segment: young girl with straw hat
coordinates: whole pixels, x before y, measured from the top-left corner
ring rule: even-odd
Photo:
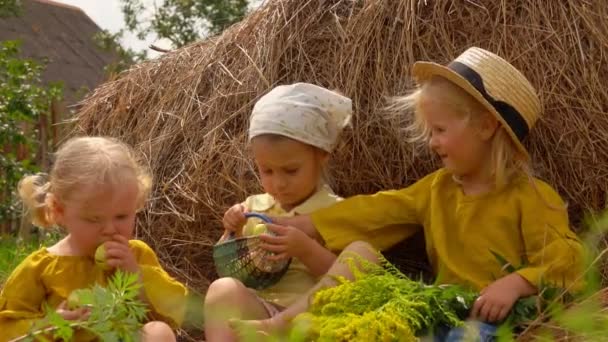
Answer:
[[[325,166],[342,130],[350,121],[352,106],[350,98],[307,82],[276,87],[259,99],[255,105],[251,114],[249,130],[250,147],[258,170],[261,184],[266,193],[252,196],[228,209],[223,220],[225,231],[222,241],[231,235],[255,235],[255,221],[246,219],[246,212],[254,212],[283,217],[309,214],[314,211],[334,204],[340,200],[326,183],[324,177]],[[228,277],[220,278],[211,284],[205,297],[205,334],[208,341],[229,341],[237,339],[227,322],[232,318],[260,319],[273,317],[312,288],[320,276],[325,274],[335,259],[335,255],[313,239],[298,229],[267,224],[268,228],[276,237],[275,244],[269,248],[274,254],[274,260],[292,258],[291,264],[279,282],[262,290],[255,291],[246,287],[241,281]]]
[[[376,263],[380,259],[370,248],[385,249],[412,235],[417,229],[412,224],[422,226],[426,237],[426,250],[438,284],[458,284],[481,292],[469,314],[472,319],[487,323],[501,322],[518,299],[537,293],[542,284],[551,284],[569,289],[576,283],[579,275],[582,249],[580,241],[570,229],[565,204],[552,187],[531,175],[529,163],[530,158],[523,141],[541,114],[541,103],[532,85],[517,69],[500,57],[483,49],[471,47],[446,66],[428,62],[416,62],[412,71],[419,85],[411,94],[396,99],[394,107],[403,111],[412,110],[415,118],[409,128],[414,140],[423,141],[442,159],[443,167],[404,189],[384,191],[371,195],[358,195],[309,215],[276,221],[280,224],[296,227],[323,240],[328,248],[357,254]],[[325,277],[305,297],[272,319],[254,322],[234,322],[265,330],[285,325],[298,314],[307,310],[310,296],[323,287],[335,285],[336,275],[352,279],[353,275],[348,265],[339,259],[332,266]],[[462,330],[451,330],[448,336],[439,336],[440,340],[461,340]],[[481,338],[491,339],[495,326],[482,324]],[[510,274],[495,256],[499,255],[518,270]],[[271,245],[278,240],[271,236],[263,238]],[[404,223],[406,228],[394,228]]]

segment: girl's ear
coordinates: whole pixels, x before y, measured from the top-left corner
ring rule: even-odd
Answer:
[[[64,220],[65,210],[64,205],[51,193],[48,193],[45,200],[51,216],[52,221],[61,226]]]
[[[326,165],[329,159],[329,153],[325,151],[318,148],[317,149],[316,151],[318,159],[324,167]]]
[[[138,194],[137,199],[136,213],[137,213],[141,212],[144,208],[146,204],[146,199],[145,201],[143,194],[142,196],[141,191],[140,189],[140,194]]]
[[[485,111],[487,112],[482,113],[480,123],[480,135],[483,140],[487,140],[491,139],[494,135],[500,124],[500,123],[492,113]]]

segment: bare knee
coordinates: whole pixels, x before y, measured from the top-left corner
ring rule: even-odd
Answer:
[[[214,281],[209,287],[204,301],[205,313],[205,335],[207,341],[237,341],[234,331],[229,327],[229,319],[254,319],[267,318],[265,309],[253,292],[236,279],[230,278],[221,278]]]
[[[205,298],[205,306],[218,304],[239,303],[244,294],[248,289],[239,281],[233,278],[226,277],[218,279],[211,283],[207,291]]]
[[[142,341],[170,342],[176,341],[176,337],[171,327],[167,324],[163,322],[159,321],[153,321],[144,325],[142,329]]]
[[[374,254],[374,255],[378,253],[377,249],[374,248],[370,243],[363,241],[357,241],[350,243],[344,250],[344,252],[348,252],[355,253],[362,255]]]
[[[349,250],[347,251],[357,252],[365,250],[369,251],[373,251],[375,250],[373,246],[367,242],[363,241],[355,241],[351,243],[343,250],[345,251]]]
[[[367,242],[363,241],[356,241],[349,244],[343,251],[341,255],[346,256],[350,255],[355,254],[369,261],[376,263],[380,260],[378,259],[379,253],[377,249]]]

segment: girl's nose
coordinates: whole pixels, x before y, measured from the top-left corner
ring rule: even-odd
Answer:
[[[287,182],[284,177],[278,177],[276,181],[275,182],[275,187],[277,190],[281,190],[285,188],[287,186]]]
[[[116,233],[116,229],[113,223],[112,222],[108,222],[104,224],[102,231],[103,235],[107,235],[110,236],[115,234]]]

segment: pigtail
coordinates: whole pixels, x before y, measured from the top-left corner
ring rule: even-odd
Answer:
[[[22,178],[18,185],[18,192],[24,207],[26,215],[28,215],[32,223],[37,226],[45,228],[51,227],[54,223],[51,218],[48,202],[47,195],[50,189],[50,184],[47,180],[47,175],[43,173],[38,173],[38,174],[26,176]]]
[[[149,197],[151,192],[153,179],[151,175],[147,168],[143,167],[139,163],[137,173],[138,171],[137,179],[139,188],[138,203],[138,211],[144,208],[145,204]]]

